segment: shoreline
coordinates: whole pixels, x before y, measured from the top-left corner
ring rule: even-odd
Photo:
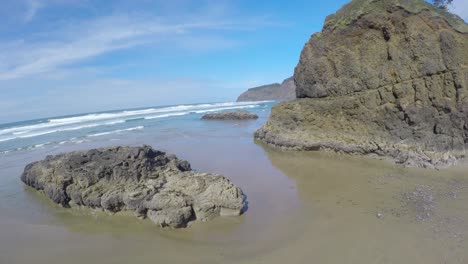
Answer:
[[[267,137],[272,135],[265,136],[260,134],[268,134],[260,129],[255,134],[254,140],[278,149],[283,150],[302,152],[334,152],[338,154],[342,154],[354,156],[359,156],[388,161],[394,164],[409,168],[419,168],[441,170],[468,164],[468,158],[465,151],[430,152],[426,151],[417,152],[405,150],[401,148],[395,148],[388,150],[379,146],[376,148],[369,148],[359,145],[348,145],[337,142],[331,142],[297,143],[290,143],[291,139],[287,139],[288,144],[282,144],[274,140],[268,140]]]

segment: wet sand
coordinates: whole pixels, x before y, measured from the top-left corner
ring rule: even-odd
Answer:
[[[467,166],[442,171],[408,170],[380,160],[329,153],[302,153],[283,151],[254,143],[251,134],[260,123],[237,124],[227,123],[201,133],[169,133],[165,136],[146,134],[138,137],[41,150],[1,157],[0,169],[0,263],[144,263],[390,263],[468,263],[468,244],[466,237],[468,230],[468,181]],[[50,202],[40,194],[22,185],[19,176],[25,164],[51,153],[115,144],[139,145],[145,143],[166,150],[190,161],[196,170],[225,174],[248,195],[249,209],[242,217],[219,218],[211,222],[194,224],[191,228],[176,230],[158,228],[148,221],[143,221],[127,215],[115,215],[83,209],[65,209]]]

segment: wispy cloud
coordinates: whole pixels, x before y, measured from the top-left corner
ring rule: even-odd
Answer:
[[[79,6],[86,3],[89,0],[16,0],[18,4],[22,6],[23,12],[22,16],[23,22],[28,23],[32,21],[40,12],[42,10],[50,6],[55,6],[59,5],[64,6]]]
[[[24,17],[24,21],[27,22],[31,21],[35,16],[38,11],[43,7],[43,3],[38,0],[27,0],[26,3],[26,11]]]
[[[5,21],[0,26],[0,91],[2,95],[0,102],[0,123],[10,121],[46,116],[151,105],[232,100],[247,87],[253,86],[244,79],[260,79],[257,69],[263,69],[270,78],[276,72],[252,64],[259,49],[270,41],[259,42],[260,35],[284,26],[277,16],[242,6],[235,0],[151,0],[127,0],[105,1],[79,0],[12,0],[2,4],[1,14]],[[246,64],[250,66],[243,69],[244,74],[237,72],[236,76],[231,69]]]
[[[253,30],[259,26],[265,25],[269,22],[265,18],[245,19],[240,21],[225,19],[221,20],[203,17],[188,18],[181,22],[166,21],[166,18],[141,16],[135,20],[136,16],[120,15],[113,15],[61,26],[59,30],[52,32],[42,32],[28,39],[16,40],[0,45],[0,57],[2,61],[0,65],[0,80],[21,78],[32,75],[45,73],[57,70],[62,67],[107,53],[146,44],[155,44],[163,42],[172,42],[173,47],[187,47],[185,42],[178,42],[177,39],[190,39],[191,48],[200,49],[217,45],[224,47],[229,47],[235,43],[226,38],[214,37],[209,33],[220,30],[227,31]]]

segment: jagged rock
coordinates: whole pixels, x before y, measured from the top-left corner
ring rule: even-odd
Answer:
[[[256,137],[273,145],[304,150],[330,149],[349,153],[370,154],[391,157],[397,162],[411,166],[432,168],[451,165],[464,156],[464,149],[468,147],[468,26],[462,19],[443,10],[436,8],[422,0],[354,0],[326,19],[322,32],[314,34],[304,48],[294,75],[298,100],[274,106],[269,121],[256,133]]]
[[[188,223],[195,220],[206,221],[230,211],[230,215],[240,215],[244,207],[245,197],[242,191],[223,176],[215,174],[199,173],[192,171],[190,165],[187,161],[179,160],[176,156],[155,150],[148,146],[141,147],[116,147],[90,150],[86,152],[74,152],[53,156],[49,156],[44,160],[27,165],[21,178],[24,183],[38,190],[42,191],[53,201],[65,207],[74,206],[83,206],[93,208],[99,208],[113,213],[125,210],[133,211],[137,217],[147,217],[160,226],[168,226],[173,228],[186,227]]]
[[[293,77],[291,77],[284,80],[281,84],[277,83],[262,86],[248,89],[247,91],[243,93],[238,97],[237,102],[248,101],[263,101],[267,100],[284,101],[288,101],[292,100],[296,98],[296,88]]]
[[[243,120],[254,119],[258,119],[258,115],[242,110],[238,110],[236,111],[230,112],[226,112],[212,113],[206,114],[201,118],[204,120]]]

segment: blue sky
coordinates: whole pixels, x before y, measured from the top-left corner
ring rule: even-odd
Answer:
[[[250,87],[280,81],[292,75],[302,47],[312,33],[320,31],[325,17],[340,8],[348,0],[304,1],[197,0],[116,0],[112,1],[74,0],[3,0],[0,15],[2,19],[0,26],[0,123],[50,116],[115,109],[172,104],[235,100],[238,94]],[[468,0],[455,0],[452,10],[468,21]]]

